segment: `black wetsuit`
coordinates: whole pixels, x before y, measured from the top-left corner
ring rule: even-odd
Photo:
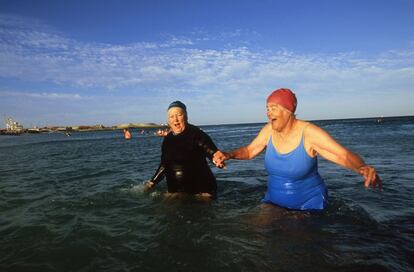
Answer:
[[[182,133],[175,135],[171,132],[165,137],[162,146],[162,153],[160,166],[150,181],[157,183],[161,181],[165,175],[167,179],[168,192],[172,193],[177,192],[185,192],[193,194],[202,193],[209,193],[215,196],[217,188],[216,180],[206,160],[206,157],[211,160],[214,153],[218,150],[209,136],[197,127],[190,124],[188,124]]]

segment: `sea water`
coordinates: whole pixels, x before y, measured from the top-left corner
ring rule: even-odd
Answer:
[[[0,271],[290,271],[414,271],[414,117],[336,120],[316,122],[347,148],[361,155],[367,163],[376,167],[384,183],[383,190],[364,189],[362,178],[350,171],[319,158],[320,173],[329,189],[329,204],[325,211],[318,213],[302,213],[290,211],[267,212],[259,205],[266,189],[266,176],[263,153],[251,161],[229,161],[226,170],[212,168],[217,178],[218,190],[217,200],[208,201],[192,198],[169,199],[164,196],[166,189],[165,181],[150,192],[144,192],[142,183],[151,177],[159,164],[162,139],[149,130],[142,134],[133,130],[133,139],[126,141],[121,131],[72,133],[70,137],[57,133],[15,136],[0,136]],[[227,150],[246,145],[257,135],[263,124],[239,124],[202,127],[213,139],[219,148]]]

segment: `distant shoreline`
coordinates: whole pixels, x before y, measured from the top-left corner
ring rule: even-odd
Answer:
[[[102,126],[103,127],[85,126],[78,126],[84,129],[76,129],[72,126],[61,126],[47,127],[39,128],[39,130],[46,130],[44,131],[38,131],[41,132],[51,132],[58,131],[63,132],[67,131],[80,132],[97,131],[101,131],[120,130],[126,128],[132,129],[134,128],[141,129],[160,128],[164,128],[168,126],[165,124],[145,123],[141,123],[135,124],[132,123],[128,124],[123,124],[115,126],[108,127]],[[387,120],[385,119],[408,118],[414,118],[414,115],[405,115],[401,116],[388,116],[366,117],[345,118],[325,119],[306,120],[312,122],[318,122],[333,121],[348,120],[350,121],[355,120],[376,120],[380,119]],[[198,126],[204,126],[202,127],[211,126],[215,126],[226,125],[233,126],[231,125],[250,124],[264,124],[267,122],[251,122],[233,123],[211,124],[198,124]],[[25,133],[37,133],[29,130],[34,130],[32,129],[24,129]],[[4,128],[0,128],[0,136],[7,130]]]
[[[148,123],[136,124],[129,123],[131,124],[123,124],[115,126],[109,127],[101,126],[103,125],[97,126],[58,126],[38,128],[30,128],[24,129],[17,131],[9,131],[5,129],[0,129],[0,135],[16,135],[28,134],[51,133],[61,133],[84,132],[91,132],[108,131],[112,131],[121,130],[125,128],[132,129],[155,129],[164,128],[167,126],[163,124]]]

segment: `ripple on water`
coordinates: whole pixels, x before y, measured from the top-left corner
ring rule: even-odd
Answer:
[[[383,122],[381,127],[360,121],[330,121],[323,124],[351,150],[356,150],[371,163],[377,165],[384,182],[384,191],[364,190],[359,176],[320,160],[321,173],[329,188],[330,200],[326,210],[319,213],[305,213],[292,211],[263,209],[260,202],[266,189],[266,176],[262,155],[251,161],[229,161],[227,170],[213,169],[218,181],[217,200],[205,202],[195,198],[165,199],[166,183],[161,183],[152,192],[143,192],[142,183],[151,177],[159,163],[161,137],[135,137],[129,142],[124,141],[121,133],[111,132],[74,134],[71,138],[60,135],[44,135],[0,140],[0,271],[286,271],[411,271],[414,266],[412,259],[414,240],[413,225],[414,211],[412,206],[413,152],[411,122]],[[222,126],[206,128],[220,147],[227,149],[247,144],[257,133],[262,125],[248,125]]]

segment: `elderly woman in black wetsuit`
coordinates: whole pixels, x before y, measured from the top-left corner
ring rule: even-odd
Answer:
[[[165,137],[162,146],[161,162],[155,174],[145,185],[147,190],[153,187],[162,180],[165,175],[167,181],[168,193],[177,193],[181,192],[208,197],[215,197],[217,188],[216,180],[211,170],[206,161],[206,158],[212,160],[213,156],[218,150],[215,144],[207,134],[197,127],[188,123],[186,107],[181,101],[173,101],[168,108],[168,122],[170,129],[169,133]]]

